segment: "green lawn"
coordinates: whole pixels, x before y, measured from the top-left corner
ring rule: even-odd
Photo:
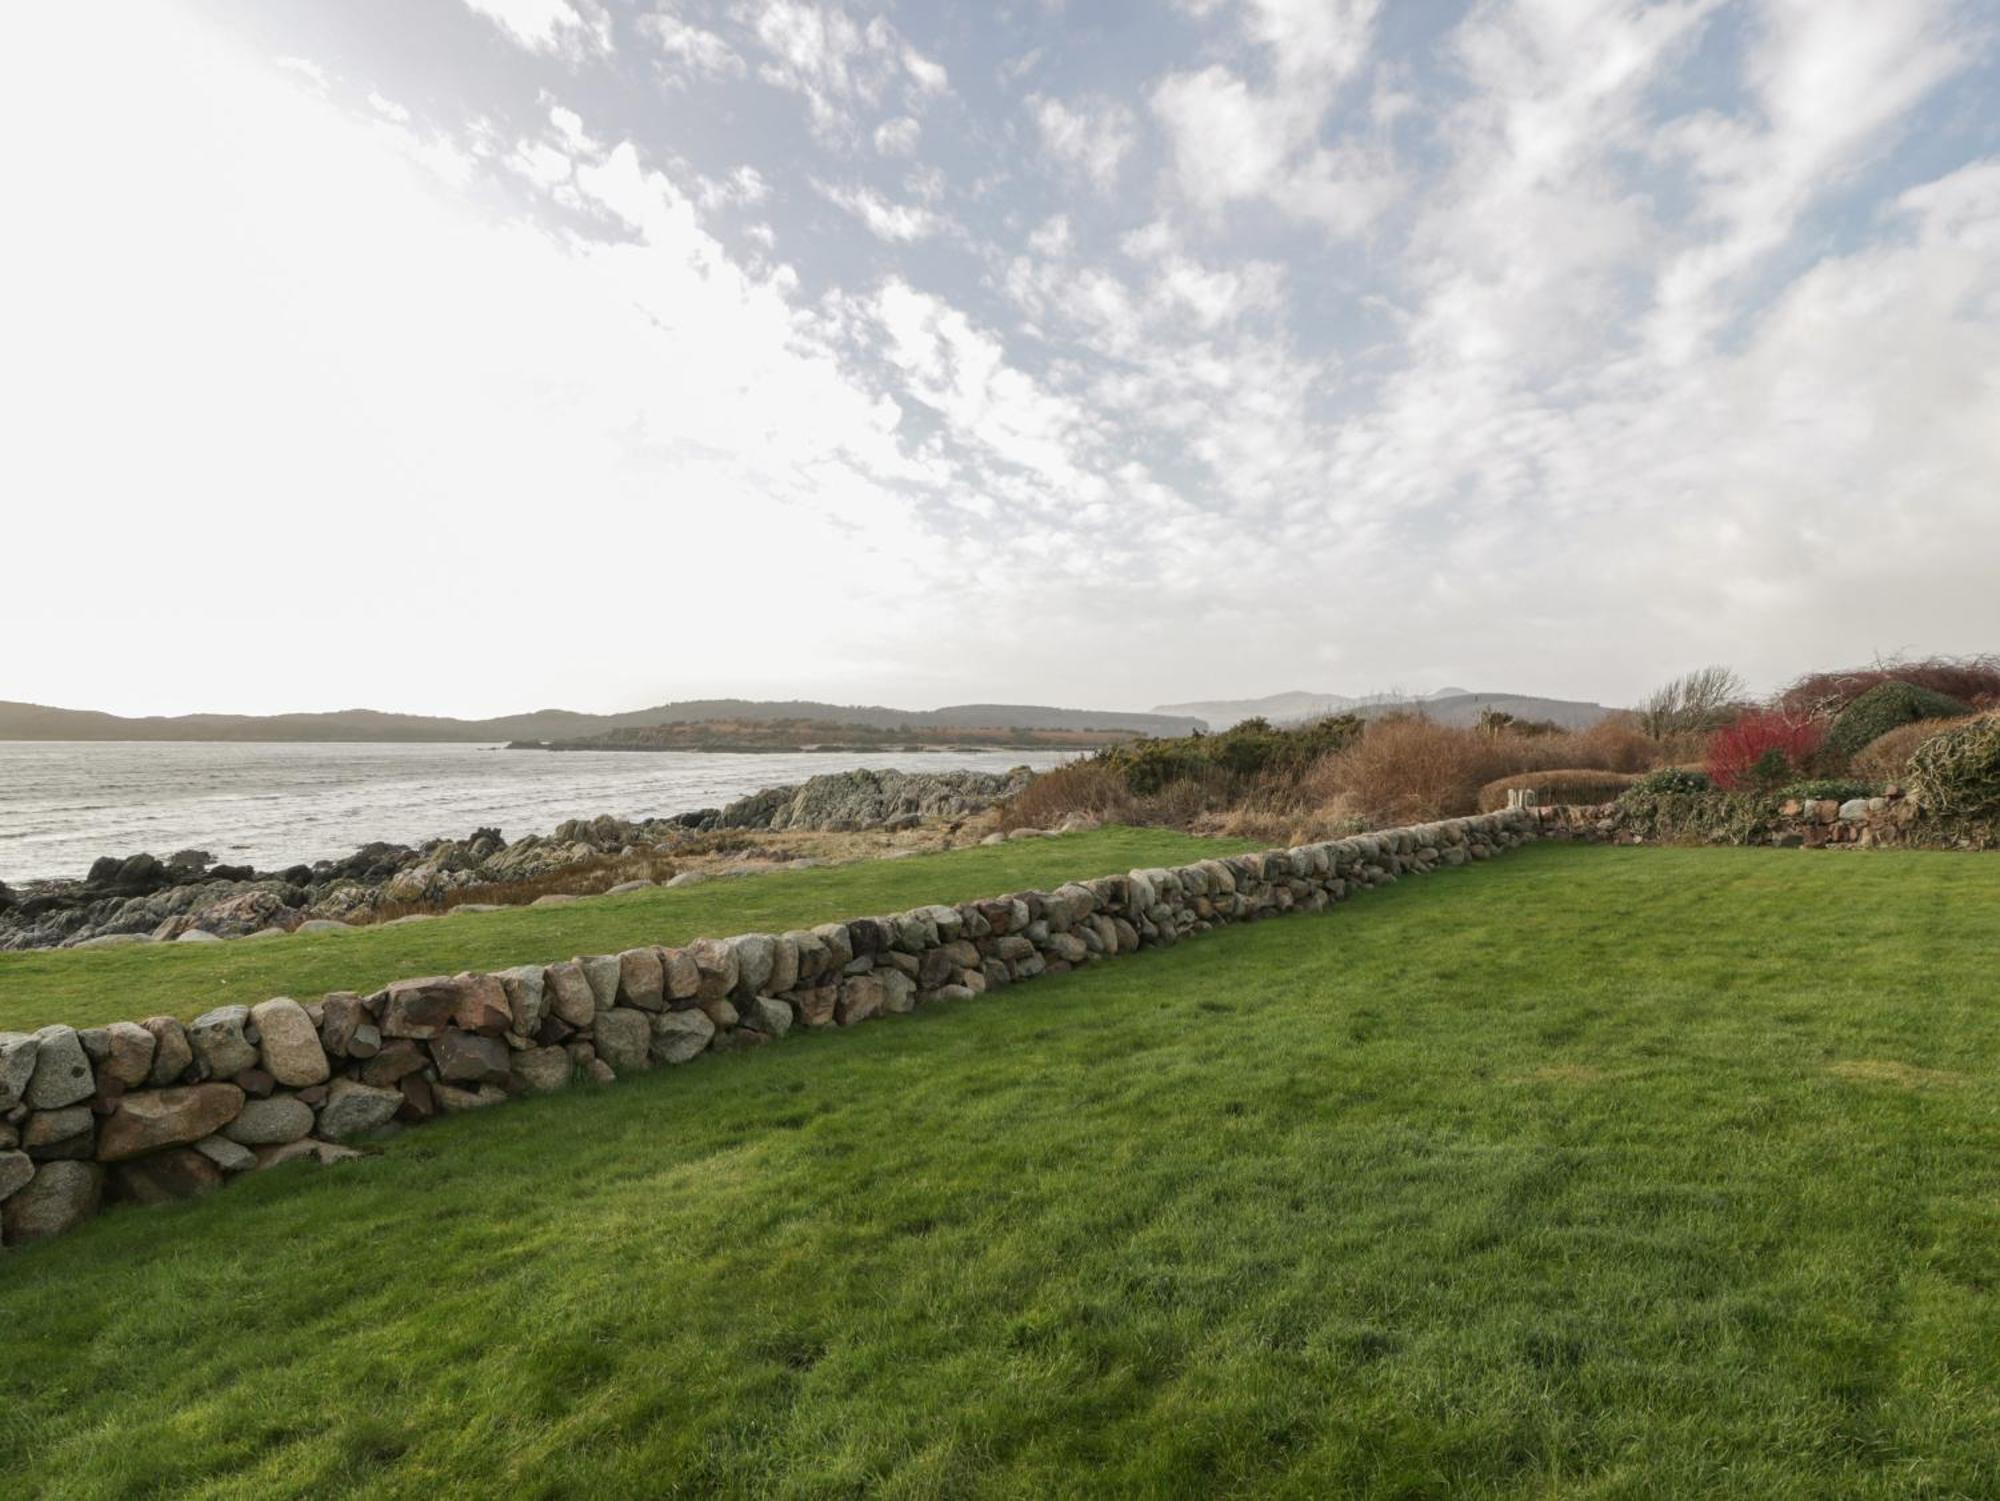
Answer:
[[[0,953],[0,1030],[29,1030],[58,1021],[83,1026],[171,1013],[188,1019],[214,1006],[289,994],[309,1000],[332,990],[370,991],[393,979],[539,963],[653,943],[674,944],[698,937],[784,929],[900,910],[930,902],[954,902],[1258,848],[1256,843],[1195,838],[1159,829],[1112,829],[807,872],[781,872],[595,898],[570,905],[455,916],[418,924],[215,944]]]
[[[1548,847],[1370,894],[1325,916],[1284,918],[953,1006],[425,1127],[359,1164],[279,1170],[188,1207],[109,1214],[66,1239],[0,1257],[0,1495],[1063,1497],[1992,1497],[2000,1446],[2000,861],[1975,855]]]

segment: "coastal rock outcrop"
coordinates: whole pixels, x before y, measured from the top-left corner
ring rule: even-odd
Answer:
[[[738,829],[843,831],[896,826],[928,819],[960,819],[982,812],[1025,789],[1036,773],[1021,766],[1005,774],[970,771],[917,772],[863,769],[817,776],[801,784],[766,789],[736,800],[723,808],[684,815],[674,821],[698,830]]]
[[[927,820],[959,820],[984,811],[1024,788],[1035,774],[1024,766],[1007,773],[846,771],[755,793],[721,808],[637,821],[607,816],[565,820],[546,835],[531,834],[510,842],[495,828],[480,828],[464,839],[434,839],[414,847],[374,842],[343,859],[267,872],[215,863],[205,851],[183,850],[163,861],[147,853],[99,858],[82,881],[38,881],[0,889],[0,950],[231,938],[297,930],[307,924],[366,922],[401,909],[441,906],[473,888],[525,885],[625,856],[672,857],[694,840],[725,831],[840,831],[910,827]]]

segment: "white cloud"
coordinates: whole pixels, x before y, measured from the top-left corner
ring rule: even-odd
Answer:
[[[37,288],[33,300],[8,297],[9,360],[0,366],[0,400],[19,429],[0,452],[0,492],[34,502],[9,510],[9,547],[44,563],[11,579],[0,611],[21,631],[67,620],[62,663],[11,678],[24,696],[148,711],[188,707],[183,675],[127,673],[131,639],[169,598],[192,602],[232,645],[229,681],[208,683],[209,703],[252,711],[359,701],[446,712],[584,699],[606,708],[688,692],[830,679],[879,656],[898,601],[927,571],[903,491],[925,474],[899,451],[896,406],[848,378],[781,270],[753,277],[708,234],[690,197],[626,143],[572,162],[563,182],[628,230],[615,245],[494,218],[413,165],[392,124],[343,114],[185,17],[161,9],[127,18],[126,48],[92,49],[90,17],[61,7],[38,16],[29,48],[0,57],[0,125],[12,132],[53,110],[74,123],[47,149],[0,162],[0,190],[44,231],[0,240],[0,286]],[[846,558],[843,601],[858,614],[814,646],[810,622],[832,557]],[[320,653],[308,683],[297,675],[299,640],[351,640],[358,629],[384,651]],[[657,640],[663,610],[676,622],[677,653],[606,653],[607,640]],[[499,653],[460,648],[511,617],[534,621]],[[424,642],[422,671],[398,670],[396,646]],[[739,608],[746,584],[767,598],[749,615]]]
[[[274,59],[276,66],[294,73],[308,81],[318,89],[324,90],[330,81],[324,69],[309,59],[290,55],[281,55]]]
[[[638,28],[679,71],[689,74],[723,77],[742,74],[746,69],[743,60],[718,33],[693,24],[664,9],[640,18]]]
[[[1366,60],[1379,0],[1252,0],[1244,6],[1243,31],[1268,55],[1271,83],[1260,87],[1222,63],[1165,76],[1151,91],[1151,108],[1168,136],[1180,193],[1212,219],[1233,203],[1259,200],[1285,215],[1320,222],[1338,236],[1358,235],[1386,209],[1403,186],[1382,148],[1356,139],[1322,143],[1323,124],[1341,88]]]
[[[1716,231],[1682,254],[1664,275],[1653,333],[1663,354],[1684,359],[1727,318],[1726,288],[1783,243],[1810,204],[1843,181],[1928,92],[1971,62],[1975,50],[1952,28],[1958,12],[1944,0],[1902,0],[1891,6],[1864,0],[1763,0],[1763,35],[1746,58],[1747,81],[1761,110],[1762,125],[1709,112],[1684,122],[1662,143],[1666,153],[1684,156],[1700,188],[1700,218]]]
[[[695,88],[670,93],[592,66],[549,86],[541,66],[464,79],[484,118],[440,120],[448,89],[400,95],[359,51],[332,73],[280,64],[183,12],[151,7],[107,55],[76,8],[32,9],[27,45],[0,57],[0,126],[39,149],[0,156],[0,193],[32,232],[0,238],[1,406],[8,545],[37,563],[10,576],[0,607],[17,636],[63,632],[63,660],[15,662],[13,694],[186,709],[186,675],[133,672],[129,640],[163,591],[198,596],[232,646],[232,707],[389,698],[414,708],[496,709],[594,695],[602,708],[709,690],[901,701],[1030,697],[1139,705],[1224,685],[1365,687],[1452,679],[1616,697],[1695,660],[1731,659],[1760,680],[1873,649],[1990,649],[2000,528],[2000,159],[1968,161],[1985,105],[1959,69],[1975,5],[1749,0],[1479,0],[1436,42],[1397,18],[1395,60],[1378,56],[1370,4],[1210,4],[1200,44],[1123,94],[1065,48],[1024,118],[1014,90],[938,103],[950,80],[871,10],[807,0],[685,2],[639,55]],[[578,57],[597,9],[580,1],[515,17],[536,52]],[[446,653],[334,655],[300,680],[294,642],[351,640],[360,620],[372,641],[445,643]],[[534,618],[505,654],[448,651],[472,622]],[[1135,170],[1149,104],[1165,175]],[[662,610],[683,649],[660,658]]]
[[[863,186],[841,186],[817,181],[814,185],[827,199],[860,219],[876,237],[886,242],[905,244],[928,238],[946,228],[949,221],[929,208],[920,205],[898,204]]]
[[[463,0],[470,9],[494,22],[518,44],[528,49],[571,56],[591,51],[606,52],[612,47],[609,15],[593,0]]]
[[[903,65],[919,94],[934,96],[949,92],[949,78],[947,69],[905,42],[901,54]]]
[[[721,179],[699,178],[695,196],[704,210],[712,210],[719,207],[750,207],[762,204],[771,196],[770,184],[757,169],[745,164]]]
[[[1062,257],[1069,253],[1073,245],[1073,234],[1068,216],[1059,214],[1047,219],[1031,233],[1029,240],[1030,248],[1043,257]]]
[[[863,24],[840,6],[816,4],[808,0],[761,0],[754,6],[739,4],[736,14],[752,31],[767,55],[758,72],[765,81],[805,98],[815,128],[825,134],[856,131],[855,107],[879,105],[897,84],[902,84],[911,108],[949,89],[946,71],[907,43],[884,17],[878,15]]]
[[[1115,185],[1120,165],[1136,143],[1136,127],[1134,113],[1124,105],[1102,100],[1085,100],[1073,106],[1055,98],[1029,96],[1028,105],[1033,114],[1044,150],[1064,168],[1080,173],[1102,191],[1108,191]]]
[[[1355,73],[1366,58],[1381,0],[1246,0],[1244,24],[1247,33],[1268,50],[1279,76],[1321,86],[1333,85]]]
[[[1411,245],[1412,278],[1424,297],[1411,338],[1421,352],[1463,372],[1465,381],[1525,381],[1584,358],[1614,332],[1635,262],[1668,243],[1646,193],[1626,185],[1621,162],[1644,152],[1654,137],[1645,106],[1651,86],[1696,44],[1717,0],[1685,0],[1636,10],[1614,0],[1569,7],[1507,6],[1479,11],[1456,32],[1452,46],[1470,91],[1440,123],[1450,167],[1426,194]]]
[[[921,129],[919,121],[909,116],[902,116],[884,122],[876,128],[873,138],[877,151],[886,156],[910,156],[917,150]]]
[[[888,338],[887,356],[904,375],[912,394],[941,414],[953,436],[984,455],[1024,470],[1056,492],[1084,502],[1102,492],[1103,483],[1080,458],[1091,439],[1089,414],[1075,404],[1052,395],[1008,361],[1001,341],[946,301],[892,278],[869,303],[869,311]]]

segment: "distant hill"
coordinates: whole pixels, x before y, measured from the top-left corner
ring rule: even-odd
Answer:
[[[554,709],[487,719],[467,719],[386,713],[365,709],[265,716],[210,714],[134,717],[0,700],[0,740],[131,740],[309,742],[491,742],[564,740],[653,725],[714,721],[806,720],[889,729],[902,727],[1067,730],[1121,730],[1156,736],[1178,736],[1206,726],[1191,716],[1018,705],[959,705],[924,711],[803,701],[718,699],[671,703],[618,714],[597,715]]]
[[[1263,717],[1274,723],[1289,723],[1388,704],[1403,705],[1440,697],[1463,695],[1464,689],[1450,688],[1419,697],[1397,692],[1357,696],[1290,691],[1256,699],[1209,701],[1157,706],[1154,714],[1193,716],[1204,720],[1219,730],[1248,718]]]
[[[1398,709],[1420,709],[1425,715],[1441,723],[1453,725],[1474,725],[1485,710],[1495,710],[1525,721],[1549,721],[1570,729],[1587,728],[1617,711],[1595,702],[1563,700],[1516,694],[1459,692],[1402,704],[1376,704],[1356,711],[1369,718]]]
[[[825,753],[917,749],[968,749],[1092,751],[1141,738],[1136,731],[1121,729],[1059,729],[980,727],[902,723],[892,727],[793,718],[746,721],[700,720],[621,728],[575,739],[509,741],[507,749],[561,751],[650,751],[759,752],[807,750]]]
[[[1370,695],[1361,697],[1293,691],[1257,699],[1195,702],[1161,706],[1155,713],[1198,716],[1219,729],[1259,715],[1276,724],[1291,724],[1330,714],[1353,713],[1372,718],[1390,712],[1416,710],[1444,724],[1475,724],[1483,710],[1492,709],[1526,720],[1552,721],[1570,728],[1585,728],[1615,711],[1600,704],[1509,693],[1477,693],[1457,688],[1445,688],[1426,695]]]

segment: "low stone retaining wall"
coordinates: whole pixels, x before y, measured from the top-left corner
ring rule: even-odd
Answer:
[[[580,1077],[606,1083],[628,1073],[687,1063],[705,1052],[768,1044],[799,1028],[846,1026],[979,994],[1151,947],[1166,947],[1220,925],[1324,909],[1361,889],[1487,857],[1536,836],[1535,811],[1517,810],[1118,876],[774,934],[749,934],[506,970],[400,980],[369,996],[336,992],[306,1003],[287,997],[215,1008],[187,1024],[165,1016],[80,1030],[63,1024],[0,1037],[0,1235],[12,1246],[65,1232],[111,1202],[153,1203],[203,1193],[239,1174],[306,1157],[325,1163],[356,1154],[347,1143],[421,1121],[561,1089]]]
[[[1685,830],[1642,826],[1616,804],[1524,806],[1521,810],[1533,818],[1539,837],[1621,844],[1701,843],[1785,848],[1872,847],[1978,850],[2000,847],[2000,820],[1940,822],[1924,818],[1914,803],[1898,794],[1848,799],[1772,799],[1763,810],[1728,820],[1720,827],[1707,827],[1691,809]]]

